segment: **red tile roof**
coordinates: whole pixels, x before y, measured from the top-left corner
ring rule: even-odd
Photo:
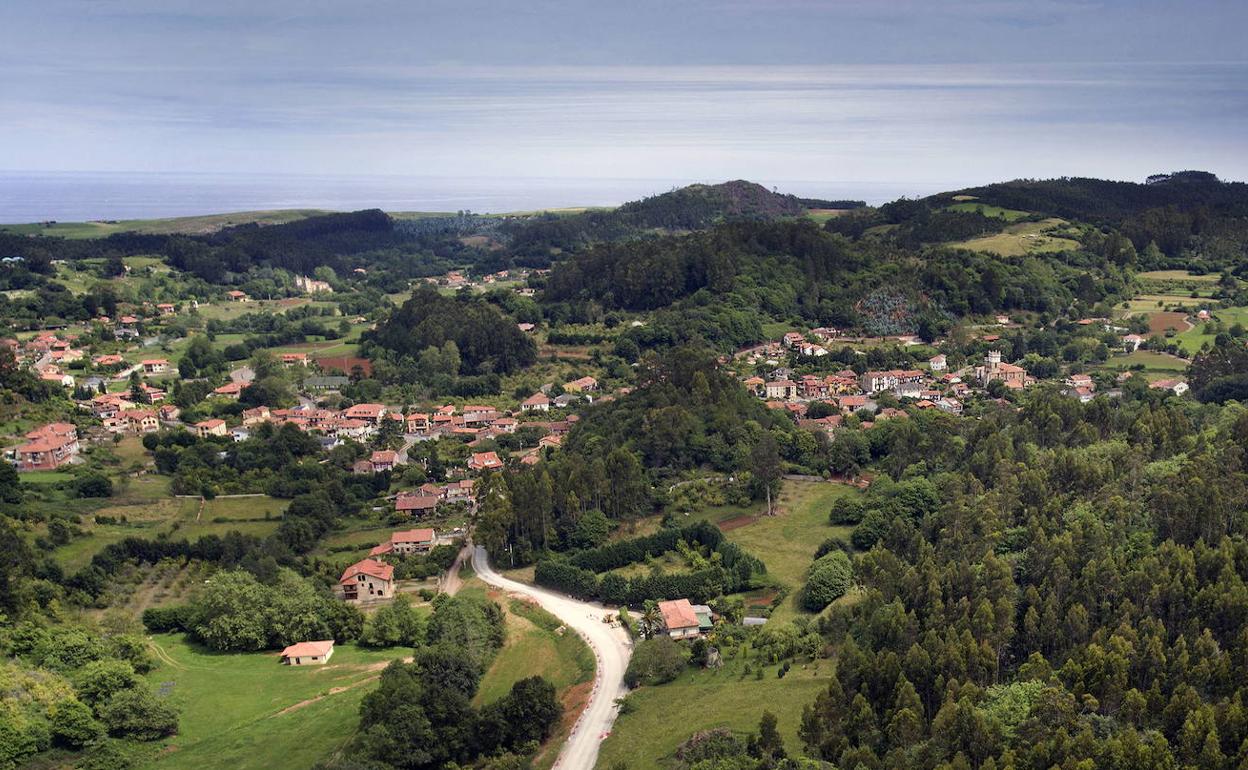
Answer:
[[[296,643],[285,648],[281,653],[281,657],[285,658],[304,657],[320,657],[328,654],[334,647],[334,640],[326,640],[324,641],[313,641]]]
[[[658,608],[662,615],[666,629],[673,630],[699,626],[699,622],[690,602],[686,599],[663,601],[658,603]]]
[[[345,570],[340,579],[340,584],[352,582],[358,574],[365,574],[386,581],[391,581],[393,578],[394,566],[371,559],[365,559],[350,566]]]

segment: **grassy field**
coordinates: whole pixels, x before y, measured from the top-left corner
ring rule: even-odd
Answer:
[[[1187,353],[1192,354],[1197,353],[1205,343],[1212,345],[1215,338],[1213,321],[1219,322],[1227,329],[1236,324],[1248,326],[1248,307],[1239,306],[1235,307],[1212,310],[1212,321],[1198,323],[1190,329],[1175,335],[1174,339]]]
[[[834,664],[826,660],[805,666],[795,666],[784,679],[776,678],[776,666],[767,666],[761,679],[745,674],[744,667],[750,661],[729,660],[720,670],[691,670],[676,681],[656,687],[642,687],[628,696],[634,711],[619,717],[609,737],[602,743],[597,769],[612,770],[621,763],[630,770],[648,770],[680,767],[673,755],[679,745],[695,731],[722,727],[742,733],[755,731],[763,710],[771,711],[778,718],[778,727],[790,754],[800,756],[801,745],[797,735],[802,710],[825,686]]]
[[[1149,281],[1168,281],[1202,283],[1216,283],[1221,276],[1214,274],[1197,275],[1184,270],[1158,270],[1138,273],[1137,277],[1142,280]]]
[[[263,537],[277,528],[281,514],[290,501],[264,497],[248,498],[219,498],[205,503],[201,514],[199,499],[151,498],[147,495],[148,485],[139,486],[146,494],[132,497],[128,486],[126,498],[112,500],[106,505],[83,517],[82,528],[85,533],[53,551],[53,558],[67,571],[77,570],[87,565],[95,554],[108,545],[130,537],[154,538],[163,535],[191,540],[211,534],[223,535],[232,530]],[[100,524],[94,521],[94,516],[105,516],[119,519],[118,523]],[[168,482],[160,477],[148,477],[152,487]],[[243,519],[262,519],[268,514],[269,520],[251,521]],[[138,486],[140,481],[133,480],[129,484]]]
[[[1073,240],[1048,234],[1045,232],[1066,224],[1063,220],[1050,218],[1037,222],[1024,222],[1010,225],[1002,232],[949,244],[954,247],[997,254],[1001,256],[1022,256],[1028,254],[1057,252],[1079,248],[1079,243]]]
[[[161,742],[163,747],[143,767],[166,769],[215,767],[246,768],[307,767],[342,747],[357,727],[359,704],[386,663],[412,654],[409,648],[374,651],[347,645],[338,645],[329,663],[323,666],[291,667],[281,665],[275,652],[236,654],[215,653],[189,643],[182,635],[156,635],[151,640],[161,666],[146,677],[156,691],[163,691],[182,714],[179,734]]]
[[[254,211],[160,219],[137,219],[110,221],[58,222],[46,226],[42,223],[0,225],[0,231],[26,235],[45,235],[76,239],[100,238],[120,232],[135,232],[151,234],[201,234],[214,232],[228,226],[253,223],[264,224],[279,224],[295,221],[326,212],[312,209],[292,209],[288,210]]]
[[[844,495],[859,494],[855,488],[835,483],[784,481],[777,505],[777,516],[762,516],[762,505],[748,510],[731,507],[713,508],[694,514],[690,518],[703,518],[725,529],[729,538],[763,561],[767,567],[769,581],[777,587],[789,589],[789,595],[771,616],[777,620],[791,619],[801,612],[796,603],[796,590],[804,584],[806,572],[820,543],[834,535],[847,539],[852,528],[828,525],[828,516],[833,500]]]
[[[560,690],[591,680],[594,672],[594,658],[587,645],[577,634],[566,630],[558,619],[540,608],[517,599],[507,600],[500,597],[494,597],[506,610],[507,641],[482,679],[476,699],[477,705],[489,703],[507,694],[516,682],[529,676],[543,676]]]
[[[999,218],[1011,222],[1028,217],[1030,213],[1025,211],[1006,209],[998,206],[982,204],[967,201],[953,204],[945,208],[950,211],[979,212],[986,216]]]

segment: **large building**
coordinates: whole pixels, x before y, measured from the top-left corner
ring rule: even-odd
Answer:
[[[394,566],[369,558],[367,558],[348,567],[341,576],[339,586],[343,599],[349,602],[356,602],[369,599],[390,598],[394,592]]]

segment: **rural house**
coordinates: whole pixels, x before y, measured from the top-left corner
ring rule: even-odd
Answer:
[[[394,595],[394,566],[369,558],[367,558],[348,567],[341,576],[339,584],[343,600],[351,602],[361,601],[367,599],[388,598]]]

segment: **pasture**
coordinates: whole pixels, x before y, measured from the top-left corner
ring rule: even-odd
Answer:
[[[1030,254],[1058,252],[1077,249],[1081,245],[1076,241],[1051,232],[1067,224],[1064,220],[1053,218],[1035,222],[1022,222],[1010,225],[1002,232],[983,236],[949,244],[953,247],[996,254],[1000,256],[1022,256]]]
[[[723,727],[741,734],[755,731],[763,711],[770,711],[777,716],[779,731],[791,756],[801,756],[801,745],[797,735],[802,711],[826,685],[835,664],[827,660],[795,665],[783,679],[777,677],[778,666],[764,664],[758,660],[743,660],[739,655],[719,669],[700,670],[690,669],[674,681],[663,685],[638,688],[627,697],[632,711],[619,717],[611,733],[602,744],[596,768],[609,770],[621,763],[630,769],[681,768],[673,753],[693,732]],[[747,664],[763,672],[761,679],[746,672]]]
[[[22,235],[42,235],[75,239],[103,238],[116,233],[129,232],[148,234],[177,234],[190,235],[211,233],[230,226],[255,223],[265,225],[286,223],[329,212],[312,209],[288,209],[284,210],[253,211],[158,219],[136,219],[100,221],[11,224],[0,225],[0,232],[9,232]]]
[[[172,770],[183,768],[222,767],[240,768],[309,767],[341,748],[353,734],[358,723],[358,706],[388,662],[410,656],[411,649],[369,650],[350,645],[337,645],[330,662],[322,666],[292,667],[281,665],[276,651],[231,654],[214,652],[195,645],[179,634],[162,634],[151,637],[152,650],[161,665],[146,677],[156,691],[164,694],[180,712],[180,733],[160,742],[161,748],[140,766]]]
[[[762,504],[745,509],[731,506],[715,507],[691,514],[691,519],[704,519],[721,527],[729,539],[763,561],[767,568],[767,581],[775,588],[788,589],[788,595],[780,606],[773,611],[772,618],[783,621],[802,613],[796,602],[797,591],[804,585],[806,572],[812,562],[817,547],[827,538],[837,536],[848,539],[852,528],[830,526],[828,517],[833,501],[840,496],[858,494],[854,487],[828,482],[785,481],[776,503],[776,516],[764,516]]]
[[[1009,222],[1014,222],[1032,215],[1028,212],[1003,208],[996,206],[977,203],[970,201],[963,201],[947,206],[945,210],[960,212],[977,212],[985,216],[1003,219]]]

